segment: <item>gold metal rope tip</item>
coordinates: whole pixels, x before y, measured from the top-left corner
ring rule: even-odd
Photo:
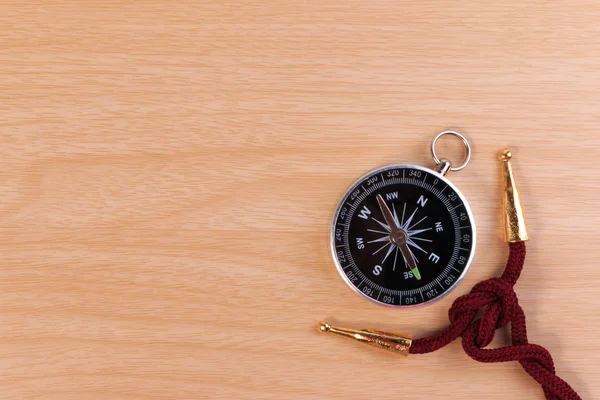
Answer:
[[[319,322],[319,330],[324,333],[330,332],[337,335],[346,337],[359,342],[400,355],[404,357],[408,356],[412,343],[412,339],[410,335],[406,335],[379,331],[377,330],[358,330],[330,325],[325,322]]]
[[[507,162],[511,160],[512,158],[512,150],[509,148],[505,148],[507,149],[503,149],[499,154],[498,157],[500,161]]]
[[[325,333],[329,332],[331,327],[330,326],[328,323],[324,322],[319,322],[319,330],[324,333]]]
[[[528,236],[524,214],[519,194],[513,172],[511,163],[513,155],[511,149],[504,149],[499,154],[499,159],[502,163],[502,170],[504,187],[503,200],[505,223],[506,241],[510,243],[528,241]]]

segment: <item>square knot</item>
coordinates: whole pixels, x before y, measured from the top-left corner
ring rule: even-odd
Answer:
[[[518,305],[518,300],[512,284],[500,278],[492,278],[475,285],[470,293],[457,299],[454,303],[449,312],[450,321],[454,324],[468,319],[475,330],[475,338],[477,345],[481,348],[488,346],[493,339],[496,329],[503,327],[511,321]],[[478,312],[483,309],[480,319],[475,322]]]

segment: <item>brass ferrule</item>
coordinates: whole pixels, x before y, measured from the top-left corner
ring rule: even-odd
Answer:
[[[357,341],[377,348],[389,351],[407,358],[412,343],[412,339],[410,335],[402,335],[374,330],[357,330],[332,326],[324,322],[319,322],[319,330],[324,333],[332,333],[350,338]]]
[[[506,241],[512,243],[525,241],[529,240],[524,215],[511,165],[512,153],[510,149],[505,149],[499,153],[499,160],[501,161],[504,186],[503,207],[505,218],[505,223]]]

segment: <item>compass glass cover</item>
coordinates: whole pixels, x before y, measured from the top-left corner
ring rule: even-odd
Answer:
[[[475,245],[475,226],[469,206],[460,192],[443,176],[426,168],[409,165],[397,165],[373,171],[358,181],[346,194],[338,207],[332,229],[332,249],[339,272],[353,289],[360,294],[377,303],[390,306],[414,307],[438,300],[451,291],[465,275],[473,257]],[[377,200],[379,194],[393,215],[395,226],[390,227]],[[390,237],[400,231],[405,245],[393,244]]]

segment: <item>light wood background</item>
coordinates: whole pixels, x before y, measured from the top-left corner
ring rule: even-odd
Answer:
[[[600,226],[598,162],[600,154],[600,3],[586,0],[481,2],[477,1],[326,0],[173,2],[159,1],[58,1],[1,3],[0,13],[0,397],[4,399],[401,399],[445,398],[528,399],[543,397],[540,388],[516,364],[482,365],[470,360],[456,342],[436,354],[399,359],[339,338],[318,334],[315,324],[322,319],[356,327],[371,327],[426,336],[445,326],[450,303],[480,280],[500,274],[507,254],[501,230],[499,165],[494,156],[501,147],[512,145],[531,236],[528,263],[516,290],[527,313],[530,339],[551,349],[560,374],[586,398],[600,398],[600,268]],[[330,222],[338,200],[356,178],[375,167],[402,162],[431,165],[428,143],[439,130],[457,128],[472,140],[475,155],[468,169],[449,176],[469,200],[478,224],[478,255],[465,281],[449,298],[428,308],[407,312],[380,308],[358,297],[337,275],[328,246]],[[456,160],[460,147],[447,144],[445,152]],[[500,333],[496,345],[506,344],[506,333]]]

